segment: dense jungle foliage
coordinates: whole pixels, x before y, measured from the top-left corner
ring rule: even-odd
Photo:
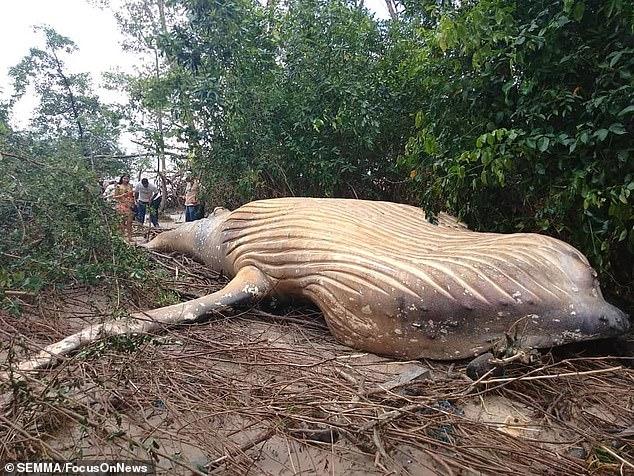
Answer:
[[[634,153],[632,137],[634,130],[634,68],[633,3],[616,1],[506,2],[493,0],[480,2],[440,14],[435,30],[425,33],[425,45],[416,64],[425,94],[425,104],[416,117],[417,132],[408,143],[406,161],[419,171],[416,178],[424,204],[438,208],[450,207],[478,229],[510,231],[542,231],[570,242],[583,250],[596,267],[615,281],[630,287],[634,276]]]
[[[45,48],[32,48],[29,53],[9,74],[16,80],[14,94],[9,102],[0,105],[0,306],[16,312],[26,300],[43,289],[75,283],[92,284],[105,281],[111,286],[118,286],[119,280],[128,280],[134,288],[144,275],[147,262],[143,256],[124,242],[117,232],[117,217],[101,196],[98,174],[112,174],[126,170],[128,163],[111,157],[118,149],[121,113],[99,101],[86,74],[69,74],[61,57],[77,50],[73,42],[49,28],[41,28],[45,42]],[[10,109],[31,85],[39,102],[28,126],[22,131],[10,126]]]
[[[112,75],[109,82],[127,91],[131,103],[119,111],[100,105],[80,116],[106,139],[123,117],[149,152],[155,153],[164,167],[166,154],[177,165],[201,174],[211,205],[233,207],[255,198],[290,195],[371,198],[413,203],[433,212],[445,210],[458,214],[475,230],[541,232],[566,240],[581,249],[601,273],[606,291],[632,304],[634,273],[634,77],[634,2],[630,0],[575,0],[522,2],[509,0],[430,1],[388,0],[392,18],[380,21],[358,0],[270,0],[265,4],[252,0],[126,0],[116,14],[130,49],[149,58],[136,75]],[[16,69],[16,91],[31,68],[51,66],[35,57]],[[70,130],[82,156],[94,142],[75,128]],[[53,36],[72,55],[72,46]],[[77,84],[78,96],[89,96]]]
[[[29,156],[15,156],[0,152],[0,166],[3,172],[0,176],[0,302],[4,308],[19,310],[18,298],[23,301],[25,297],[50,287],[72,283],[94,284],[106,280],[109,285],[115,285],[119,279],[133,282],[144,276],[146,264],[143,256],[124,242],[116,232],[116,216],[101,198],[99,186],[93,173],[85,166],[83,157],[74,155],[72,148],[56,147],[52,150],[29,149]]]

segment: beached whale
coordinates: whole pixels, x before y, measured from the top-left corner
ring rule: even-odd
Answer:
[[[18,370],[30,370],[50,364],[52,360],[97,339],[118,334],[154,331],[165,325],[195,322],[225,307],[249,305],[269,295],[310,300],[320,308],[332,333],[340,342],[357,349],[402,359],[424,358],[449,360],[473,357],[486,352],[508,333],[513,333],[522,347],[546,348],[567,343],[616,336],[629,330],[628,316],[603,299],[595,273],[584,256],[573,247],[557,239],[537,234],[499,234],[471,232],[450,216],[442,214],[437,224],[430,223],[421,209],[396,203],[345,199],[283,198],[251,202],[233,211],[218,208],[208,218],[181,225],[177,229],[161,233],[146,246],[151,249],[184,253],[233,279],[222,290],[188,302],[136,314],[127,319],[97,324],[46,348],[37,356],[19,365]]]

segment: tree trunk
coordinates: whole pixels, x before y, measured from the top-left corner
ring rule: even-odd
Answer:
[[[167,187],[167,181],[164,173],[160,171],[158,171],[158,176],[159,178],[162,197],[162,199],[159,205],[159,209],[158,212],[162,212],[165,210],[167,201],[168,194]]]
[[[67,92],[73,115],[73,118],[77,125],[81,150],[84,157],[89,158],[92,170],[95,170],[94,158],[91,156],[89,157],[84,138],[84,130],[80,118],[78,107],[68,79],[64,73],[60,61],[56,54],[55,50],[52,50],[52,54],[56,64],[57,72],[61,79]]]
[[[397,15],[395,7],[393,0],[385,0],[388,11],[392,20],[396,20],[397,19]]]
[[[161,33],[166,35],[167,31],[164,4],[164,0],[157,0],[158,7],[161,26]]]
[[[163,125],[163,112],[161,107],[158,112],[159,143],[160,152],[159,156],[163,172],[166,170],[165,155],[164,130]],[[164,0],[157,0],[159,12],[159,17],[161,30],[161,34],[166,35],[167,33],[167,29],[165,15]],[[155,71],[157,80],[160,80],[160,68],[158,52],[158,47],[155,45]]]
[[[163,199],[159,207],[159,211],[161,212],[165,209],[166,197],[166,188],[164,185],[164,179],[160,173],[166,171],[165,148],[163,118],[163,113],[160,107],[157,112],[157,123],[159,135],[158,152],[158,156],[159,164],[158,171],[162,181],[162,191],[164,192]],[[160,78],[160,68],[158,55],[158,51],[155,47],[155,71],[157,82]]]

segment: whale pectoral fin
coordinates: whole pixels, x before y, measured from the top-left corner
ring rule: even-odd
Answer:
[[[0,373],[0,382],[7,380],[10,372],[14,378],[20,378],[23,373],[52,365],[58,358],[104,338],[128,334],[136,334],[152,332],[166,326],[197,322],[214,311],[218,311],[235,306],[247,305],[255,302],[268,294],[271,288],[269,280],[261,271],[254,267],[245,267],[239,271],[233,279],[221,290],[211,294],[190,301],[148,311],[136,313],[125,319],[107,321],[100,324],[94,324],[85,328],[81,331],[47,347],[31,358],[18,364],[6,373]]]
[[[211,309],[194,314],[193,322],[201,322],[205,320],[211,312],[221,310],[224,308],[234,308],[252,305],[270,294],[272,287],[269,278],[257,268],[249,266],[241,269],[236,275],[222,290],[199,299],[210,298],[207,304]],[[185,323],[190,320],[184,320],[175,323]]]

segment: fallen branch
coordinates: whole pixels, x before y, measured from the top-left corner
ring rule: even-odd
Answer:
[[[601,449],[602,449],[618,460],[622,463],[628,466],[633,469],[634,469],[634,464],[631,463],[626,460],[610,449],[604,445],[601,445]]]
[[[270,429],[259,436],[253,440],[246,443],[236,450],[216,459],[205,465],[208,469],[212,469],[217,466],[224,463],[229,459],[244,453],[255,446],[268,440],[275,435],[275,430]]]
[[[38,294],[36,293],[27,291],[11,290],[4,290],[3,293],[10,296],[35,296]]]
[[[578,372],[570,372],[536,376],[524,376],[509,378],[497,378],[485,380],[479,382],[480,385],[495,383],[502,383],[520,381],[541,380],[574,376],[582,376],[615,372],[622,369],[622,366],[617,366],[606,369]]]

